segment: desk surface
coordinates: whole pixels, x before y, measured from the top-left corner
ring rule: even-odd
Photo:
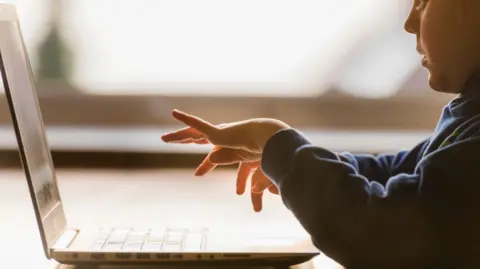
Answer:
[[[203,178],[198,178],[191,175],[193,171],[177,170],[59,170],[57,174],[59,181],[59,186],[70,226],[75,227],[95,228],[101,226],[119,226],[150,227],[170,225],[182,226],[205,225],[213,229],[246,230],[258,233],[291,234],[307,235],[293,216],[283,205],[278,196],[267,194],[264,201],[264,210],[260,213],[253,212],[248,195],[240,196],[235,195],[235,171],[229,170],[215,171]],[[39,269],[50,269],[56,266],[55,262],[45,260],[26,182],[23,173],[19,170],[0,170],[0,212],[2,221],[0,223],[0,238],[1,268],[16,269],[34,268]],[[343,268],[322,254],[311,263],[317,268],[328,269],[338,269]]]

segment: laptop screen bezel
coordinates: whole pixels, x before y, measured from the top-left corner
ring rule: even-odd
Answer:
[[[28,55],[22,34],[20,25],[15,7],[11,5],[0,4],[0,70],[7,100],[19,149],[21,163],[25,173],[32,201],[45,255],[49,260],[51,257],[51,250],[56,241],[65,231],[67,227],[67,223],[63,208],[61,197],[59,197],[59,202],[46,216],[42,217],[38,204],[34,186],[32,176],[27,159],[27,155],[22,138],[22,132],[17,115],[16,110],[15,103],[13,99],[11,84],[15,77],[14,73],[16,69],[26,67],[28,75],[35,99],[40,121],[39,124],[46,140],[46,133],[35,88],[35,84]],[[14,39],[19,39],[22,48],[17,48],[13,51],[9,51],[9,47],[13,46],[7,42],[13,42]],[[51,167],[53,171],[53,179],[56,183],[56,177],[49,147],[48,149],[48,156]],[[23,60],[20,67],[14,65]],[[13,27],[13,30],[8,30],[7,27]],[[18,36],[7,36],[10,34]],[[45,142],[48,148],[48,141]]]

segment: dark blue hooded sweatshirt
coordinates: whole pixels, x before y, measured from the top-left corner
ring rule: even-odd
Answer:
[[[480,268],[480,76],[474,76],[466,84],[462,93],[445,106],[433,134],[409,150],[375,156],[367,154],[336,153],[312,144],[302,133],[294,129],[281,130],[268,140],[264,149],[261,168],[279,189],[283,202],[311,236],[313,242],[320,251],[348,268]]]

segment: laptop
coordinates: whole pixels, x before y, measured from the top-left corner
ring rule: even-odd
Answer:
[[[7,4],[0,4],[0,69],[18,144],[21,161],[26,177],[45,254],[48,259],[53,259],[63,264],[168,264],[172,265],[201,264],[234,264],[277,265],[288,266],[305,262],[320,254],[311,241],[301,238],[248,236],[244,234],[236,237],[234,232],[223,234],[204,227],[195,227],[190,229],[173,227],[164,229],[104,228],[85,230],[80,227],[70,227],[67,221],[57,183],[55,171],[40,109],[29,59],[22,36],[15,6]],[[117,227],[123,227],[120,222]]]

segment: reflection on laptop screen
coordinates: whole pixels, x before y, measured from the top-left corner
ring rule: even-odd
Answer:
[[[26,173],[37,217],[41,230],[45,246],[48,247],[52,241],[56,239],[61,232],[65,221],[58,190],[51,156],[44,129],[43,122],[34,86],[32,71],[19,26],[17,21],[0,21],[0,64],[3,83],[12,114],[23,165]]]
[[[10,69],[7,65],[5,72],[9,76],[6,84],[10,91],[11,96],[17,122],[17,126],[20,133],[27,165],[35,191],[38,205],[42,216],[46,216],[51,209],[60,201],[52,167],[50,153],[46,139],[43,124],[31,75],[29,61],[25,54],[18,50],[23,50],[22,38],[15,32],[19,30],[16,23],[1,22],[0,27],[2,32],[8,32],[11,38],[8,43],[11,51],[15,51],[15,53],[10,55],[2,53],[2,58],[6,63],[8,57],[15,57],[14,62],[17,64]]]

